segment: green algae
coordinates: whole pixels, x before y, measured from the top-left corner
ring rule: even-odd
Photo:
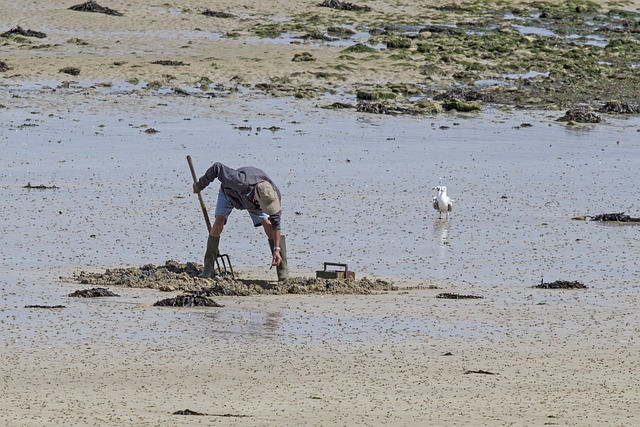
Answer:
[[[461,112],[465,112],[480,111],[481,109],[479,102],[470,101],[466,101],[458,99],[453,100],[447,101],[442,103],[442,107],[446,110],[455,110]]]
[[[353,53],[374,53],[378,51],[374,48],[361,43],[357,43],[352,46],[350,46],[342,50],[342,53],[346,54]]]

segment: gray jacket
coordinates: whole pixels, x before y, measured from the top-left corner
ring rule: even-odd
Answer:
[[[198,181],[197,186],[201,191],[217,178],[220,181],[222,190],[235,209],[246,210],[260,211],[260,207],[253,199],[256,185],[263,181],[268,181],[273,185],[281,202],[281,194],[278,188],[265,172],[257,168],[249,166],[236,169],[231,168],[221,163],[215,162]],[[269,217],[273,229],[280,229],[281,217],[281,211]]]

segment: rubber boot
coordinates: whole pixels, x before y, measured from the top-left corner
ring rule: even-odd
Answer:
[[[289,278],[289,271],[287,266],[286,251],[286,240],[284,235],[280,235],[280,252],[282,260],[280,264],[276,267],[277,271],[278,281],[283,281]],[[273,252],[274,243],[273,239],[269,239],[269,244],[272,251]]]
[[[203,278],[211,278],[214,274],[214,270],[215,260],[218,255],[218,249],[219,245],[220,237],[208,236],[207,247],[204,258],[204,267],[202,271],[198,277]]]

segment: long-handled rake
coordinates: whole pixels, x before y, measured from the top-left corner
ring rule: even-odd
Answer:
[[[228,254],[218,254],[215,260],[216,269],[220,275],[226,275],[230,274],[235,280],[235,275],[233,271],[232,265]],[[203,198],[201,193],[199,192],[197,193],[199,200],[200,205],[203,213],[208,233],[211,229],[211,224]],[[192,176],[194,183],[197,182],[197,176],[194,169],[191,157],[190,155],[187,155],[187,161],[189,165]],[[221,268],[219,260],[221,261],[222,266]],[[227,263],[229,268],[229,272],[227,269]]]

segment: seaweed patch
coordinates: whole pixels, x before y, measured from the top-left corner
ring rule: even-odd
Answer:
[[[100,6],[99,4],[92,0],[91,0],[84,3],[75,5],[68,8],[71,10],[89,12],[101,13],[113,16],[123,16],[123,14],[115,10],[111,9],[107,7]]]
[[[181,295],[176,297],[164,299],[157,302],[153,304],[154,306],[175,307],[224,307],[209,298],[205,296],[191,295]]]
[[[62,305],[55,305],[51,306],[43,305],[27,305],[24,308],[46,309],[57,309],[66,308],[66,306]]]
[[[325,0],[317,6],[331,8],[339,10],[356,11],[370,11],[373,9],[368,6],[363,6],[348,2],[343,2],[339,0]]]
[[[359,101],[356,105],[356,111],[361,112],[377,114],[392,115],[398,115],[402,114],[417,115],[422,114],[422,111],[418,109],[402,107],[381,102]]]
[[[202,12],[202,15],[211,17],[222,18],[232,18],[236,17],[233,14],[225,12],[219,11],[215,11],[208,9],[206,9],[206,10]]]
[[[23,186],[23,188],[28,189],[58,189],[59,187],[55,186],[57,185],[47,186],[42,184],[40,185],[33,185],[29,182],[27,185]]]
[[[179,410],[172,413],[172,415],[198,416],[205,416],[226,417],[230,417],[239,418],[250,417],[247,415],[233,414],[229,413],[225,414],[211,414],[203,413],[195,411],[188,409],[184,409],[186,410]]]
[[[172,415],[180,415],[199,416],[204,416],[208,414],[202,413],[188,409],[184,409],[186,410],[179,410],[172,413]]]
[[[14,35],[19,35],[27,37],[44,38],[48,36],[43,32],[35,31],[28,29],[24,29],[19,26],[11,29],[1,34],[0,36],[4,37],[8,37]]]
[[[169,66],[186,66],[190,64],[186,64],[181,61],[167,60],[158,60],[151,62],[151,64]]]
[[[489,371],[483,370],[468,370],[463,373],[467,375],[470,374],[476,374],[493,375],[497,375],[494,373]]]
[[[584,123],[593,123],[595,124],[603,122],[602,117],[590,108],[578,107],[566,111],[565,115],[557,119],[557,121],[565,122]]]
[[[640,105],[636,105],[617,101],[611,101],[606,103],[597,110],[600,112],[605,113],[628,114],[640,114]]]
[[[632,217],[622,212],[619,213],[605,213],[597,215],[582,215],[576,216],[572,218],[573,220],[592,221],[604,222],[627,223],[640,223],[640,218],[636,217]]]
[[[101,297],[117,297],[120,296],[105,288],[92,288],[90,289],[79,290],[67,295],[70,297],[88,298]]]
[[[481,296],[469,295],[463,295],[452,293],[441,293],[437,295],[436,294],[436,298],[447,299],[480,299],[485,298]]]
[[[606,213],[604,214],[596,215],[590,218],[594,221],[601,221],[606,222],[610,221],[615,222],[640,222],[640,218],[632,217],[623,213]]]
[[[546,289],[585,289],[588,287],[581,282],[575,281],[557,280],[553,282],[547,283],[542,280],[540,284],[534,286],[535,288]]]

